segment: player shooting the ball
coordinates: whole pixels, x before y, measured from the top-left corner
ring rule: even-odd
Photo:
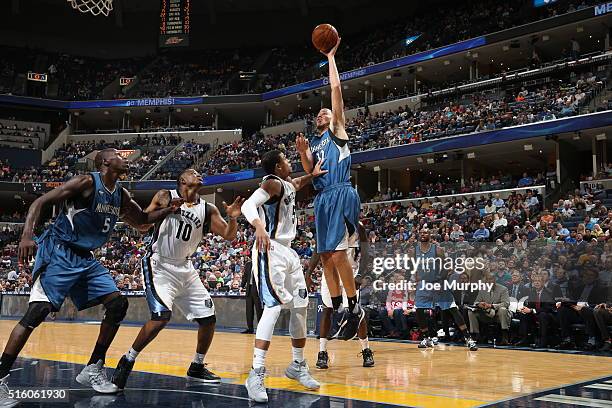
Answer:
[[[329,171],[325,174],[313,179],[313,185],[318,192],[314,205],[316,232],[316,251],[320,254],[326,281],[328,285],[333,309],[336,314],[336,324],[330,333],[331,337],[349,340],[355,337],[360,323],[364,318],[365,313],[358,303],[353,272],[347,253],[347,248],[355,246],[357,240],[360,209],[360,198],[350,182],[351,158],[345,126],[344,108],[340,80],[334,56],[341,42],[339,37],[334,47],[327,52],[321,51],[328,59],[332,109],[321,109],[316,118],[317,133],[310,142],[300,134],[296,140],[296,145],[305,173],[311,173],[317,162],[323,161],[322,169]],[[342,292],[343,287],[348,299],[348,308],[342,308],[343,301]]]

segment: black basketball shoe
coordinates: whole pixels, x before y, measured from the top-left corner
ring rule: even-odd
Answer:
[[[115,384],[119,389],[124,389],[128,378],[133,368],[135,361],[129,361],[124,354],[120,360],[113,374],[111,382]]]
[[[328,363],[329,357],[327,351],[320,351],[318,354],[317,362],[316,363],[316,367],[319,369],[328,369]]]
[[[368,348],[364,349],[360,354],[361,354],[363,358],[363,367],[373,367],[375,364],[372,350]]]
[[[207,383],[220,383],[221,379],[220,377],[210,371],[206,368],[205,364],[201,364],[192,362],[187,373],[187,377],[196,381]]]
[[[359,326],[361,322],[365,317],[365,313],[361,306],[358,306],[358,312],[354,313],[346,309],[337,312],[336,324],[333,327],[332,333],[331,337],[347,341],[356,338]]]

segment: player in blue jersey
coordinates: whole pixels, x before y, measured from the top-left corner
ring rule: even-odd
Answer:
[[[336,318],[337,323],[330,336],[346,340],[353,339],[357,334],[357,330],[365,315],[357,300],[356,289],[352,268],[346,250],[357,243],[360,206],[360,198],[350,182],[351,158],[345,126],[344,108],[340,80],[335,60],[335,54],[340,43],[340,39],[334,48],[327,54],[329,69],[329,81],[331,88],[332,109],[321,109],[316,118],[317,133],[309,143],[300,133],[295,143],[305,172],[310,173],[318,161],[323,161],[322,169],[329,172],[314,179],[313,184],[318,193],[314,203],[316,234],[316,248],[321,257],[326,281],[328,285],[334,311],[338,314]],[[342,289],[346,292],[349,307],[343,308]]]
[[[451,315],[464,338],[466,345],[470,351],[477,351],[478,347],[469,334],[466,323],[458,309],[451,291],[443,286],[450,272],[442,267],[445,256],[444,251],[437,243],[430,241],[430,232],[425,228],[418,231],[419,241],[415,246],[413,259],[420,259],[419,265],[415,271],[416,275],[416,292],[415,297],[416,317],[422,339],[417,348],[433,348],[438,342],[430,337],[426,314],[426,311],[439,307],[443,313]],[[437,283],[439,287],[432,286]]]
[[[92,252],[107,242],[119,217],[134,227],[158,222],[182,205],[182,198],[171,202],[168,207],[146,214],[137,203],[131,199],[129,192],[117,183],[120,177],[128,172],[128,164],[115,149],[105,149],[96,154],[95,161],[98,172],[77,176],[35,200],[28,211],[18,251],[20,264],[28,264],[36,252],[35,261],[32,273],[34,282],[31,292],[28,309],[22,319],[13,329],[0,360],[0,387],[6,388],[6,383],[11,367],[34,329],[44,321],[48,314],[59,310],[65,298],[69,295],[79,311],[100,304],[105,306],[105,314],[100,327],[99,336],[88,364],[77,377],[78,382],[102,393],[114,393],[118,388],[107,379],[103,367],[106,353],[127,311],[129,301],[119,291],[108,270],[95,259]],[[63,203],[63,209],[52,224],[39,236],[34,238],[34,230],[44,208]],[[12,406],[8,395],[0,397],[0,407]]]

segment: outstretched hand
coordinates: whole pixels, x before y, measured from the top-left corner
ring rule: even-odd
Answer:
[[[328,173],[328,170],[322,170],[321,168],[323,164],[324,160],[319,160],[315,166],[311,174],[314,177],[312,178],[317,177],[322,175]]]
[[[237,196],[231,205],[228,206],[225,201],[222,203],[225,211],[228,216],[232,218],[236,218],[240,216],[241,214],[241,207],[245,200],[246,199],[239,197],[241,196]]]
[[[341,42],[341,38],[338,38],[338,40],[336,44],[329,52],[325,52],[321,50],[320,51],[322,54],[329,58],[330,58],[334,57],[337,50]]]
[[[300,132],[297,137],[296,140],[296,148],[299,154],[303,154],[306,153],[309,147],[309,143],[302,132]]]

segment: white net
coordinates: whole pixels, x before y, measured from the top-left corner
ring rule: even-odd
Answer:
[[[113,8],[112,0],[67,0],[67,2],[71,4],[73,8],[83,13],[90,13],[96,16],[101,14],[107,17]]]

